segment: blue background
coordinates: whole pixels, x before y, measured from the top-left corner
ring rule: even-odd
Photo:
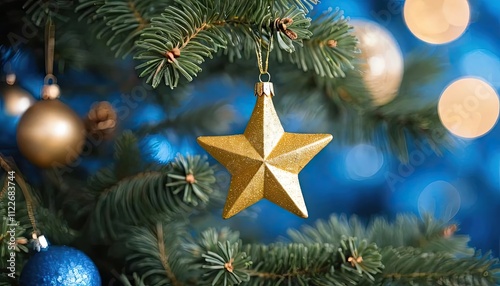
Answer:
[[[394,155],[380,152],[368,143],[351,146],[342,145],[334,141],[327,147],[302,171],[300,178],[310,217],[304,220],[266,201],[262,201],[232,219],[219,222],[240,231],[246,237],[269,242],[286,233],[287,228],[295,228],[305,224],[313,224],[316,219],[326,218],[333,213],[357,214],[364,220],[378,214],[392,219],[398,213],[406,212],[420,215],[427,211],[444,220],[461,224],[459,233],[467,233],[472,237],[471,245],[484,250],[491,250],[498,256],[500,245],[500,231],[498,219],[500,215],[500,128],[497,124],[491,132],[475,140],[460,140],[456,147],[439,156],[426,149],[420,150],[410,149],[410,165],[402,165]],[[446,71],[439,81],[423,90],[428,95],[437,97],[444,88],[455,79],[464,76],[481,77],[492,85],[498,93],[500,85],[500,0],[470,0],[471,12],[471,23],[464,35],[457,40],[448,44],[435,46],[424,43],[411,34],[404,22],[402,14],[403,1],[374,1],[350,0],[346,1],[323,1],[316,10],[339,6],[350,18],[374,20],[389,30],[398,42],[404,55],[421,48],[429,49],[435,54],[443,55]],[[253,108],[254,101],[252,87],[238,81],[227,81],[223,78],[201,83],[193,83],[194,91],[184,103],[181,110],[196,107],[211,101],[225,101],[237,112],[238,120],[232,124],[230,133],[242,133]],[[88,72],[71,70],[59,77],[59,82],[77,82],[71,96],[63,96],[63,100],[81,116],[85,115],[92,103],[98,100],[119,100],[121,92],[113,82],[104,82],[109,92],[97,94],[77,90],[79,86],[103,85],[103,78]],[[161,134],[148,136],[143,141],[145,149],[151,149],[157,161],[169,161],[178,153],[205,153],[197,145],[194,137],[181,135],[171,130]],[[19,77],[19,83],[32,94],[38,95],[43,81],[43,73],[40,68],[33,68],[33,60],[28,51],[17,56],[11,66]],[[158,122],[167,115],[160,106],[150,101],[145,101],[130,110],[130,115],[121,118],[121,128],[136,128],[142,124]],[[15,129],[18,119],[1,112],[0,152],[18,158],[15,139]],[[290,115],[280,114],[286,131],[308,132],[307,124],[301,125]],[[86,158],[82,166],[93,172],[109,162],[96,158]],[[218,178],[227,184],[229,179],[226,173],[218,172]],[[132,71],[130,60],[119,63]],[[29,166],[19,158],[21,166]],[[395,176],[399,176],[397,180],[387,180]]]

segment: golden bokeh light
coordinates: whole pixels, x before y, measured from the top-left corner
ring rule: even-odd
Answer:
[[[29,107],[35,103],[35,99],[25,90],[15,85],[8,85],[3,89],[3,93],[4,107],[6,113],[12,116],[17,116],[23,114]]]
[[[397,95],[403,75],[404,67],[404,62],[402,53],[398,44],[391,34],[384,28],[378,24],[373,22],[357,20],[354,20],[349,23],[354,27],[354,35],[358,38],[359,42],[358,47],[361,51],[361,58],[364,62],[361,67],[365,83],[372,96],[373,101],[375,105],[382,105],[388,103]]]
[[[476,138],[485,134],[491,130],[498,120],[500,109],[500,103],[499,98],[492,86],[480,79],[468,77],[460,79],[454,82],[447,87],[442,94],[438,106],[438,113],[442,123],[451,133],[464,138]]]
[[[406,0],[404,7],[404,18],[409,29],[415,36],[423,41],[433,44],[442,44],[450,42],[457,39],[465,32],[470,20],[470,8],[467,0]]]

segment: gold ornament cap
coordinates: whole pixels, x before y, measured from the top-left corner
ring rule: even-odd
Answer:
[[[43,86],[42,91],[42,99],[47,100],[51,100],[58,99],[60,96],[60,89],[58,85],[57,84],[53,84],[47,85],[47,84]]]
[[[255,95],[261,97],[259,96],[264,96],[273,97],[274,95],[274,90],[273,83],[271,82],[257,82],[255,86]]]

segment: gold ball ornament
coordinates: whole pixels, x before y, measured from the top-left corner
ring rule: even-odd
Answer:
[[[494,88],[482,80],[475,78],[468,77],[457,80],[448,86],[441,95],[438,105],[438,112],[440,119],[443,124],[451,133],[464,138],[477,138],[489,132],[495,125],[498,119],[500,110],[500,100]]]
[[[22,154],[35,165],[43,168],[52,167],[56,167],[69,164],[77,158],[81,152],[83,148],[85,137],[85,128],[83,122],[73,110],[63,103],[58,100],[44,100],[36,103],[27,110],[20,119],[17,129],[17,140],[18,146]]]
[[[4,109],[7,114],[12,116],[16,116],[20,115],[26,111],[29,107],[35,103],[35,99],[30,95],[30,93],[18,86],[13,84],[12,81],[12,85],[8,84],[2,88],[3,99],[4,101]]]
[[[457,39],[465,32],[470,20],[470,8],[467,0],[406,0],[404,7],[404,18],[407,25],[411,32],[418,38],[423,41],[433,44],[444,44]]]
[[[383,105],[394,99],[398,92],[402,79],[404,71],[404,61],[402,53],[398,44],[389,31],[384,28],[375,22],[358,20],[354,20],[349,23],[354,27],[354,35],[358,38],[359,42],[358,47],[361,51],[361,58],[363,62],[361,66],[364,81],[372,96],[374,105]]]

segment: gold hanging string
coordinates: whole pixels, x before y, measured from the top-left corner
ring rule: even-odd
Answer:
[[[45,32],[45,63],[46,71],[45,84],[48,84],[50,80],[52,80],[51,84],[55,84],[56,78],[53,74],[54,59],[55,39],[55,26],[50,16],[46,23]]]
[[[274,29],[275,28],[271,28],[269,40],[267,47],[266,56],[265,61],[263,61],[262,52],[262,44],[264,40],[262,33],[262,29],[260,28],[259,36],[255,35],[256,45],[256,55],[258,63],[259,73],[260,71],[259,77],[259,81],[262,82],[262,75],[268,75],[268,79],[267,83],[271,81],[271,76],[268,71],[269,63],[269,58],[273,43]],[[270,0],[270,8],[269,6],[271,17],[274,17],[274,0]]]
[[[15,179],[24,196],[26,203],[28,215],[31,225],[33,229],[33,234],[39,234],[39,232],[36,223],[36,219],[35,219],[33,207],[36,203],[28,189],[26,182],[20,174],[15,174]],[[4,158],[0,154],[0,166],[7,174],[14,171]],[[4,194],[4,189],[1,193]]]
[[[269,43],[267,48],[265,61],[263,60],[262,53],[262,44],[263,38],[261,37],[256,39],[257,44],[256,45],[256,54],[258,63],[259,73],[260,71],[259,77],[259,81],[262,82],[261,76],[264,75],[268,75],[269,79],[268,80],[270,83],[271,77],[268,71],[269,63],[269,58],[273,41],[273,32],[271,32]]]

